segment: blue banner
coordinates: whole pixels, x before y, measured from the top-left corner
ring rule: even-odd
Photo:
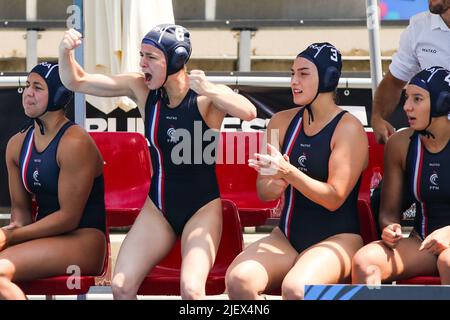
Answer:
[[[411,16],[423,11],[428,11],[428,0],[380,0],[380,14],[382,20],[409,20]]]

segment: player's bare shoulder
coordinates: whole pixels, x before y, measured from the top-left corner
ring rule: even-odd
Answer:
[[[276,113],[272,116],[270,121],[269,123],[269,127],[272,128],[287,129],[287,128],[292,120],[299,111],[301,107],[296,107],[290,109],[284,110]]]
[[[6,153],[6,161],[13,161],[16,163],[18,163],[20,152],[21,149],[27,133],[28,131],[24,132],[19,132],[12,136],[9,140],[7,144]]]

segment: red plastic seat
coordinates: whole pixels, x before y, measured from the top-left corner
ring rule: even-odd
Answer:
[[[151,167],[149,151],[147,141],[142,134],[133,132],[91,132],[90,134],[96,143],[103,157],[105,164],[104,168],[105,186],[105,202],[107,214],[107,225],[110,227],[119,227],[132,225],[143,206],[149,191],[151,176]]]
[[[223,228],[222,235],[215,262],[208,276],[206,284],[206,295],[213,295],[222,294],[225,290],[225,274],[228,267],[237,255],[242,251],[243,245],[243,240],[238,212],[236,207],[233,202],[226,200],[222,200],[223,214]],[[180,289],[181,248],[179,238],[174,247],[168,255],[156,266],[152,269],[142,283],[138,292],[139,295],[180,295]]]
[[[364,200],[358,198],[358,211],[360,223],[360,233],[363,240],[364,245],[374,241],[378,240],[375,220],[370,208],[369,204]]]
[[[265,224],[267,218],[279,218],[281,206],[281,200],[269,201],[263,201],[259,199],[256,189],[256,184],[257,172],[248,166],[248,160],[255,153],[260,151],[260,147],[263,141],[265,133],[259,132],[222,132],[218,148],[216,171],[220,188],[221,198],[233,201],[236,205],[239,211],[240,220],[242,226],[256,226]]]
[[[368,139],[369,147],[369,161],[367,167],[362,174],[362,178],[359,192],[358,197],[364,200],[368,203],[370,203],[370,182],[373,172],[373,167],[380,167],[382,175],[383,174],[384,162],[384,145],[377,143],[375,137],[374,132],[370,131],[366,131]]]
[[[98,275],[93,276],[87,275],[77,277],[73,275],[64,275],[29,281],[17,283],[18,285],[26,295],[46,295],[47,299],[55,295],[77,295],[79,299],[84,299],[91,286],[110,284],[110,270],[109,266],[110,256],[110,243],[108,230],[106,230],[106,237],[107,245],[103,265],[102,272]],[[68,288],[68,284],[79,284],[79,287],[73,288]]]
[[[441,283],[440,277],[436,276],[418,276],[412,278],[400,280],[396,281],[397,284],[408,285],[440,285]]]

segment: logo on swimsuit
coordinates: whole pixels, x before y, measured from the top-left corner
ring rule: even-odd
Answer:
[[[33,173],[33,180],[34,180],[33,184],[36,186],[41,186],[40,182],[39,181],[39,172],[37,168],[36,168],[34,172]]]
[[[302,154],[298,159],[298,164],[299,162],[300,166],[305,168],[306,167],[305,162],[307,159],[306,155],[304,154]]]
[[[168,142],[173,143],[177,143],[179,141],[179,137],[175,136],[176,130],[175,128],[169,128],[167,132],[167,134],[170,139],[169,141],[168,139]]]
[[[298,169],[304,172],[307,172],[308,171],[305,163],[307,161],[307,157],[304,153],[298,158],[298,162],[300,166]]]
[[[438,181],[437,183],[438,179],[438,176],[436,172],[432,172],[434,173],[430,176],[430,182],[432,185],[430,186],[430,190],[439,190]]]

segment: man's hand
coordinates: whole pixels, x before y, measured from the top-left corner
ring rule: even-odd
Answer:
[[[395,128],[388,122],[381,117],[379,116],[376,116],[372,117],[371,125],[373,129],[377,142],[381,144],[385,144],[390,136],[394,133],[395,133]]]

